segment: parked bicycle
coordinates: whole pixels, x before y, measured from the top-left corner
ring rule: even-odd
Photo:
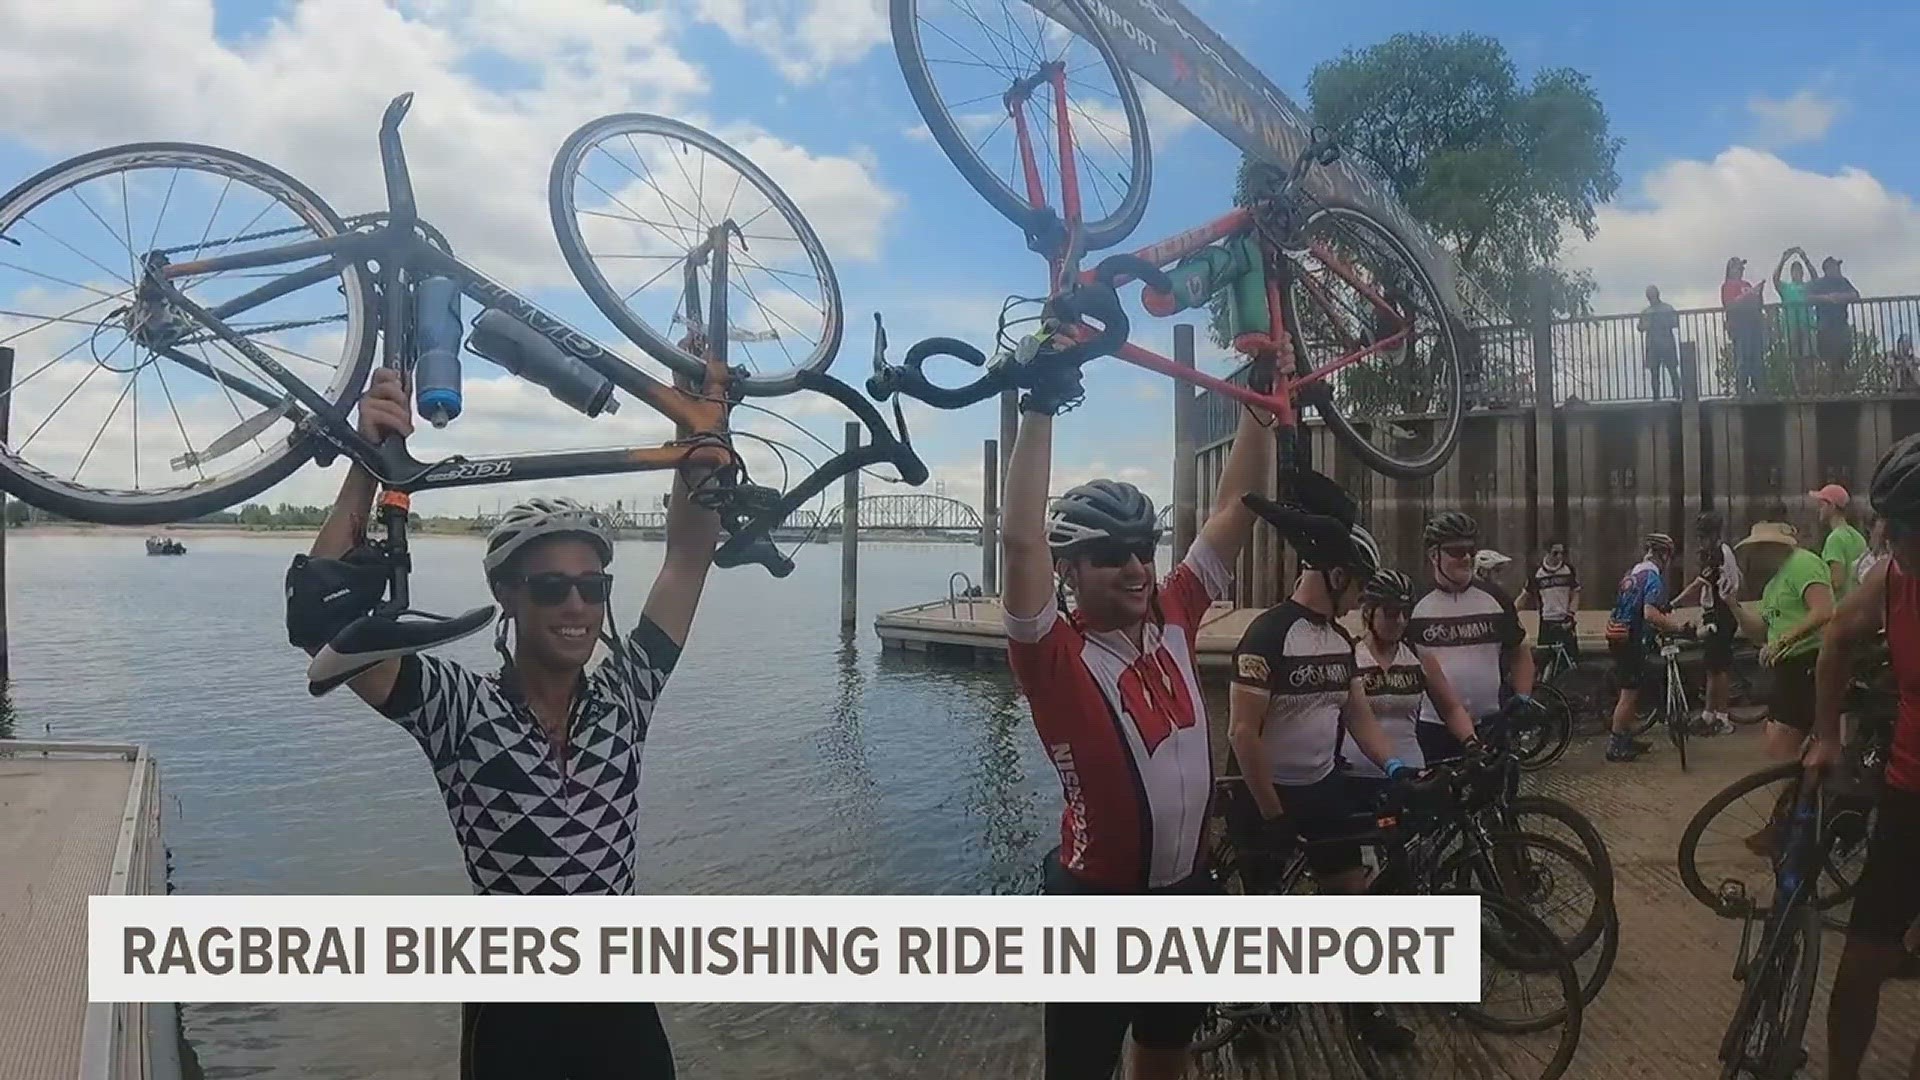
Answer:
[[[27,322],[0,343],[33,342],[50,356],[6,387],[13,434],[0,458],[0,486],[27,503],[70,518],[107,524],[150,524],[195,518],[254,497],[306,464],[347,456],[378,479],[390,593],[378,617],[423,616],[425,623],[388,628],[396,643],[423,648],[468,634],[492,618],[490,606],[447,620],[408,606],[406,522],[412,493],[470,485],[708,466],[716,471],[692,495],[721,516],[728,534],[713,558],[722,568],[755,562],[781,578],[793,570],[768,533],[848,472],[890,463],[908,485],[927,479],[896,403],[893,428],[853,389],[825,374],[841,343],[840,294],[826,251],[795,205],[760,169],[723,142],[682,122],[639,113],[604,117],[578,128],[558,151],[549,178],[549,209],[567,264],[606,319],[677,376],[670,387],[460,259],[439,231],[419,217],[399,130],[413,96],[403,93],[387,106],[378,138],[389,209],[344,221],[306,185],[267,164],[215,146],[150,142],[101,149],[51,166],[0,198],[0,235],[13,249],[1,267],[70,291],[12,289],[6,316]],[[461,419],[461,297],[482,305],[465,344],[589,418],[617,410],[616,388],[648,405],[679,432],[656,446],[419,461],[398,438],[370,445],[350,419],[380,342],[382,363],[410,377],[419,414],[440,428]],[[752,482],[725,420],[745,397],[784,395],[807,389],[839,401],[866,425],[870,441],[837,455],[783,493]],[[71,400],[105,400],[81,393],[101,370],[121,383],[98,429],[60,425],[30,461],[28,451]],[[167,407],[145,425],[185,452],[143,448],[139,389],[149,371]],[[96,458],[104,435],[130,393],[134,402],[124,433]],[[322,389],[288,367],[293,363],[329,372]],[[105,233],[114,243],[98,258],[81,248]],[[160,204],[150,215],[132,208],[142,195]],[[621,170],[594,174],[604,158]]]
[[[892,0],[894,46],[908,87],[935,140],[973,188],[1024,232],[1028,246],[1049,262],[1049,288],[1034,316],[1011,318],[1024,301],[1015,296],[1003,311],[992,360],[967,342],[935,337],[915,344],[899,367],[877,366],[867,390],[879,401],[900,393],[942,408],[959,408],[1107,355],[1210,389],[1230,399],[1272,412],[1282,428],[1282,474],[1308,462],[1305,441],[1295,438],[1297,405],[1312,405],[1339,441],[1379,473],[1409,479],[1431,475],[1449,459],[1458,436],[1462,406],[1460,341],[1464,326],[1402,237],[1360,207],[1316,202],[1301,189],[1308,169],[1336,161],[1339,147],[1319,131],[1285,173],[1275,169],[1250,204],[1175,237],[1080,268],[1087,253],[1120,244],[1141,220],[1150,187],[1151,153],[1140,96],[1084,0],[1049,0],[1042,11],[1013,0],[928,3]],[[1129,323],[1116,289],[1134,279],[1144,283],[1141,304],[1158,317],[1219,304],[1226,313],[1225,335],[1257,373],[1245,386],[1198,371],[1128,342]],[[965,386],[937,386],[922,373],[923,362],[942,355],[988,370]],[[1284,360],[1266,387],[1258,360]],[[1029,321],[1038,325],[1022,337],[1009,330]]]

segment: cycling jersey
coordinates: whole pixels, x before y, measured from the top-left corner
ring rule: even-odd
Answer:
[[[1476,721],[1500,710],[1505,651],[1523,644],[1525,636],[1511,598],[1496,584],[1476,581],[1456,594],[1433,586],[1415,603],[1403,640],[1422,655],[1431,653],[1439,663],[1443,675],[1468,712]],[[1431,697],[1423,700],[1420,723],[1445,725]]]
[[[1534,596],[1542,622],[1563,622],[1573,620],[1572,592],[1579,587],[1577,571],[1570,562],[1564,562],[1557,568],[1550,568],[1543,563],[1537,567],[1527,586],[1527,591]]]
[[[1160,585],[1137,650],[1125,631],[1093,631],[1077,615],[1048,610],[1027,618],[1004,614],[1010,667],[1030,706],[1035,727],[1063,785],[1060,860],[1069,871],[1100,887],[1136,891],[1179,883],[1199,868],[1214,773],[1204,703],[1194,664],[1197,627],[1213,600],[1225,597],[1232,581],[1225,565],[1203,540],[1194,541],[1184,559]]]
[[[1397,643],[1393,655],[1384,663],[1376,657],[1366,642],[1362,641],[1356,648],[1357,672],[1362,681],[1372,712],[1391,744],[1392,754],[1409,767],[1421,768],[1425,763],[1417,733],[1418,719],[1426,697],[1427,679],[1419,659],[1404,642]],[[1345,770],[1357,776],[1385,778],[1383,771],[1348,739],[1343,745],[1341,757]]]
[[[1659,567],[1649,560],[1641,560],[1619,582],[1616,600],[1606,627],[1606,638],[1611,646],[1630,647],[1643,649],[1650,648],[1652,643],[1652,628],[1645,618],[1645,607],[1659,605],[1666,595]]]
[[[1736,555],[1730,546],[1722,541],[1719,564],[1713,575],[1718,581],[1711,581],[1703,592],[1702,605],[1710,608],[1729,607],[1736,602],[1742,583],[1742,575]]]
[[[564,759],[557,759],[511,672],[485,676],[435,656],[412,654],[403,657],[395,686],[380,711],[412,735],[431,761],[474,889],[481,894],[632,894],[642,753],[654,705],[681,652],[665,632],[645,616],[590,675],[584,673],[574,698]]]
[[[1899,693],[1898,715],[1891,749],[1884,776],[1887,787],[1920,794],[1920,579],[1903,573],[1897,561],[1889,561],[1886,573],[1886,609],[1884,618],[1888,648]]]
[[[1234,655],[1233,682],[1265,690],[1271,694],[1261,738],[1274,784],[1293,786],[1313,784],[1333,771],[1342,713],[1355,675],[1355,643],[1341,625],[1290,599],[1258,615],[1244,633]]]

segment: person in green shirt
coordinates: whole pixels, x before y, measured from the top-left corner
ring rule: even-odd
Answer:
[[[1804,249],[1796,246],[1783,253],[1773,275],[1777,294],[1780,298],[1781,328],[1789,357],[1794,363],[1797,378],[1811,373],[1813,319],[1806,292],[1809,279],[1814,275],[1814,265]],[[1810,392],[1812,385],[1803,382],[1799,389]],[[1790,280],[1783,280],[1783,272],[1790,273]]]
[[[1829,531],[1820,554],[1829,567],[1829,582],[1834,591],[1836,602],[1844,597],[1856,582],[1854,571],[1856,563],[1869,547],[1865,538],[1848,520],[1845,513],[1850,496],[1842,485],[1830,483],[1808,494],[1817,506],[1821,524]]]
[[[1735,548],[1738,557],[1745,562],[1743,577],[1765,582],[1758,611],[1739,604],[1733,608],[1744,633],[1762,646],[1760,662],[1772,670],[1772,691],[1765,733],[1766,752],[1778,760],[1797,760],[1813,722],[1814,688],[1813,673],[1820,645],[1820,631],[1834,611],[1834,592],[1828,567],[1820,555],[1801,547],[1791,524],[1759,521]]]

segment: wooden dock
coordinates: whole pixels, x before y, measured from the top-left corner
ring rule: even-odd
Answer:
[[[105,743],[0,741],[0,1077],[95,1080],[178,1080],[180,1070],[176,1012],[172,1005],[89,1004],[86,984],[88,898],[93,895],[166,893],[165,847],[161,835],[161,792],[156,766],[142,746]]]
[[[996,597],[971,598],[962,597],[934,601],[883,613],[875,618],[875,629],[885,648],[952,656],[964,659],[1004,659],[1005,647],[1000,600]],[[1236,607],[1217,602],[1203,619],[1198,636],[1199,668],[1204,672],[1223,672],[1229,665],[1232,652],[1252,620],[1265,609]],[[1576,617],[1577,638],[1584,658],[1606,655],[1604,632],[1609,612],[1583,609]],[[1523,610],[1518,614],[1530,640],[1537,639],[1538,613]],[[1697,622],[1700,614],[1698,607],[1674,609],[1681,620]],[[1362,632],[1357,611],[1340,621],[1354,634]]]

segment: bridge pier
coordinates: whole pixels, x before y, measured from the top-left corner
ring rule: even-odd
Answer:
[[[842,557],[841,624],[843,628],[857,624],[857,591],[860,478],[860,470],[851,470],[843,478],[843,504],[841,517]],[[845,423],[845,447],[848,454],[859,450],[861,426],[856,420]]]

